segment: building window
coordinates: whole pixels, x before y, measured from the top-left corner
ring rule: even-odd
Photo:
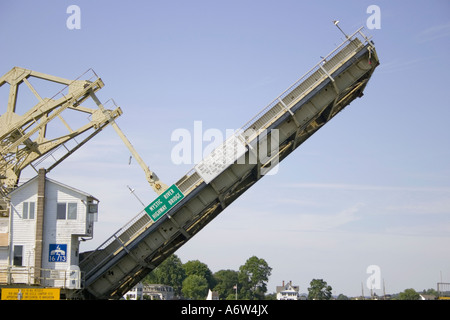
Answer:
[[[72,220],[76,220],[77,218],[77,203],[68,203],[68,219]]]
[[[34,219],[35,217],[35,202],[23,202],[23,207],[22,218],[25,219]]]
[[[77,218],[77,203],[57,203],[57,219],[60,220],[67,220],[65,219],[72,220],[76,220]]]
[[[65,220],[66,218],[66,203],[57,203],[57,219],[60,220]]]
[[[22,260],[23,254],[23,246],[21,245],[15,245],[14,247],[14,251],[13,262],[14,266],[22,266],[22,264],[23,258]]]

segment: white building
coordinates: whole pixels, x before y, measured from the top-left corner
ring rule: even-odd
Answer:
[[[143,288],[143,297],[147,296],[150,300],[173,300],[174,298],[174,291],[173,287],[167,285],[159,284],[146,284]]]
[[[293,286],[291,281],[285,284],[284,280],[281,286],[277,286],[276,288],[277,296],[277,300],[300,300],[299,287],[300,286]]]
[[[143,300],[143,286],[142,282],[140,282],[137,284],[129,291],[123,296],[123,299],[128,300]]]
[[[219,300],[219,296],[218,292],[212,291],[209,288],[208,294],[206,300]]]
[[[93,238],[93,225],[97,218],[98,200],[89,194],[48,178],[42,168],[37,176],[14,190],[9,194],[10,204],[9,217],[0,217],[0,285],[22,284],[75,289],[81,286],[81,277],[78,266],[79,262],[79,246],[81,238]]]

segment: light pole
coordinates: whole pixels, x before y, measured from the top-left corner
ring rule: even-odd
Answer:
[[[339,20],[333,20],[334,25],[345,35],[346,39],[349,39],[348,35],[338,26],[339,22]]]
[[[127,186],[130,191],[130,194],[131,192],[142,205],[144,208],[145,206],[144,204],[139,197],[134,193],[135,189],[133,189],[127,185]]]

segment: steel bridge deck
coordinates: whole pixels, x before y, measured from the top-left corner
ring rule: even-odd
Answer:
[[[235,134],[232,138],[244,141],[245,149],[233,163],[223,169],[215,176],[208,176],[199,165],[210,166],[215,164],[206,159],[190,171],[175,184],[185,197],[155,223],[144,210],[111,237],[95,251],[84,254],[79,266],[85,277],[84,288],[77,293],[79,297],[87,299],[118,299],[191,238],[243,193],[264,176],[265,171],[272,167],[274,159],[281,161],[357,97],[361,97],[369,79],[379,63],[373,42],[364,35],[361,28],[357,31],[259,113]],[[258,152],[262,144],[269,147],[267,153],[270,157],[262,157]]]

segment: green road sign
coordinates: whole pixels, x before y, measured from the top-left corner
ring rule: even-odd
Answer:
[[[165,191],[149,205],[145,209],[145,210],[152,220],[155,222],[160,218],[181,200],[184,196],[177,186],[174,184]]]

